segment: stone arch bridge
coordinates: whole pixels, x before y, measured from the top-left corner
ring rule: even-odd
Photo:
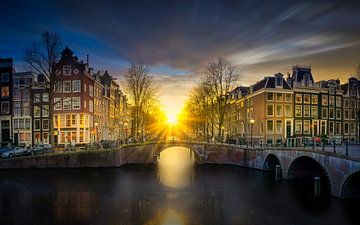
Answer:
[[[24,157],[0,161],[0,168],[4,169],[13,168],[67,168],[90,167],[117,167],[128,164],[156,163],[159,156],[162,151],[170,147],[179,146],[191,149],[197,163],[227,164],[240,166],[263,170],[275,170],[276,165],[279,165],[281,169],[280,175],[286,179],[314,177],[317,176],[321,177],[328,182],[330,190],[333,196],[340,198],[346,198],[356,196],[360,196],[360,159],[356,159],[335,153],[318,150],[298,148],[267,148],[259,149],[247,148],[231,145],[210,144],[197,142],[169,141],[163,142],[129,145],[118,149],[80,152],[63,154],[54,154]]]

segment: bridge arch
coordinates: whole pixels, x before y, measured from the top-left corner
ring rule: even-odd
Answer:
[[[276,167],[276,165],[280,165],[282,177],[283,175],[283,167],[278,157],[274,154],[270,153],[265,158],[263,164],[263,169],[266,171],[275,171]]]
[[[201,150],[196,148],[191,145],[184,143],[166,143],[166,144],[159,146],[158,147],[157,153],[159,156],[160,158],[161,152],[170,148],[177,147],[181,147],[186,148],[190,150],[191,157],[195,159],[195,162],[199,162],[201,159],[202,152]]]
[[[356,197],[360,196],[360,170],[355,172],[354,172],[347,177],[343,183],[341,187],[341,197],[342,199],[347,198]]]
[[[309,156],[302,156],[295,158],[290,164],[287,174],[287,179],[299,179],[317,177],[315,176],[321,177],[322,183],[326,184],[329,188],[328,192],[332,193],[331,192],[333,189],[333,185],[332,180],[330,174],[327,170],[320,162],[313,158]]]

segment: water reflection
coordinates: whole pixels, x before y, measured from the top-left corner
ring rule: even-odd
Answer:
[[[341,202],[333,197],[329,203],[329,196],[315,199],[311,197],[313,193],[305,193],[303,184],[294,185],[285,181],[278,183],[268,174],[262,172],[242,168],[210,165],[204,165],[193,170],[196,178],[192,185],[185,188],[170,188],[158,182],[154,168],[135,165],[119,169],[30,170],[22,171],[0,171],[0,224],[10,224],[14,225],[33,224],[71,225],[75,224],[114,225],[118,224],[125,225],[177,224],[186,225],[252,224],[257,225],[273,224],[284,225],[312,225],[316,224],[339,225],[360,224],[356,201],[349,201]],[[313,208],[308,210],[303,208]]]
[[[158,160],[158,178],[161,183],[168,187],[175,188],[184,188],[189,186],[193,183],[194,179],[194,154],[189,148],[181,147],[171,147],[164,150],[160,153],[160,157]]]

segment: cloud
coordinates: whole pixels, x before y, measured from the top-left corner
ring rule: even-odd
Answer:
[[[26,42],[33,40],[45,29],[56,31],[62,34],[66,43],[82,56],[90,53],[90,61],[95,68],[106,69],[118,76],[131,60],[140,59],[152,67],[157,80],[164,88],[166,92],[179,96],[182,92],[183,85],[190,86],[191,80],[195,80],[209,61],[218,57],[226,57],[243,68],[244,77],[243,82],[249,83],[268,74],[288,71],[294,63],[309,63],[323,78],[325,73],[334,72],[344,79],[360,59],[359,43],[360,31],[360,23],[358,12],[360,2],[356,0],[341,1],[315,0],[289,1],[265,1],[255,0],[233,1],[200,0],[188,1],[105,1],[95,0],[88,2],[77,0],[56,0],[52,1],[38,0],[27,2],[13,0],[6,2],[7,9],[0,16],[6,35],[0,35],[0,55],[5,51],[21,60],[21,52]]]

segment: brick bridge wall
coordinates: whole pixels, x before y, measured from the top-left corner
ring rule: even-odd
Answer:
[[[0,169],[17,169],[40,168],[88,168],[111,167],[119,167],[125,164],[139,164],[156,163],[156,160],[161,151],[169,147],[178,146],[188,147],[194,152],[198,163],[226,164],[235,165],[258,169],[265,170],[268,157],[276,158],[281,167],[283,178],[289,178],[289,171],[300,157],[315,161],[326,173],[329,179],[332,195],[343,199],[343,186],[354,174],[360,172],[360,161],[352,160],[348,158],[331,153],[318,152],[314,151],[289,149],[243,149],[233,146],[210,144],[175,142],[128,146],[118,149],[59,154],[54,154],[14,158],[0,161]]]

